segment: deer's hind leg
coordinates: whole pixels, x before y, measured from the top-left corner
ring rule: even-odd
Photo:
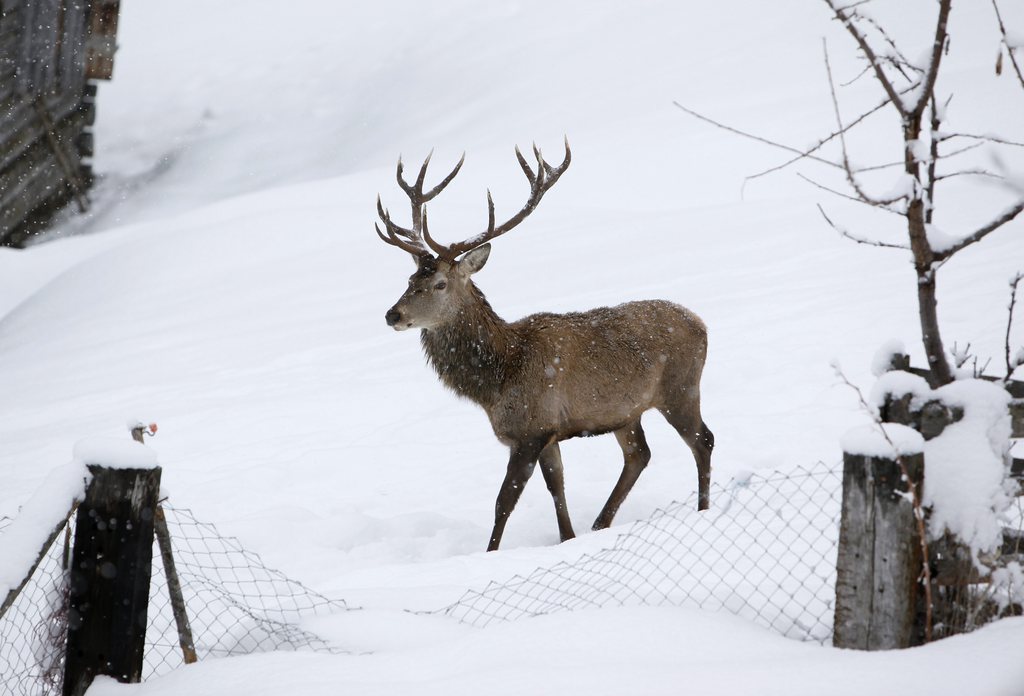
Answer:
[[[539,456],[539,462],[545,482],[554,502],[560,537],[562,542],[575,537],[565,499],[563,466],[560,455],[560,449],[557,441],[553,441],[542,450]]]
[[[639,476],[650,461],[651,455],[639,418],[636,421],[614,432],[616,438],[623,452],[624,458],[624,466],[621,474],[608,500],[593,525],[592,530],[608,528],[622,503],[636,482]]]
[[[671,407],[663,407],[659,410],[687,444],[695,459],[698,476],[698,510],[704,510],[709,508],[711,465],[711,456],[714,445],[714,436],[702,419],[700,412],[699,393],[694,390],[694,395]]]

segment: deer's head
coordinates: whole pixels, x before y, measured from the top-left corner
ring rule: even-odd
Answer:
[[[538,148],[534,146],[537,168],[536,174],[516,147],[516,156],[530,184],[530,196],[520,211],[500,225],[496,225],[494,204],[489,190],[487,196],[489,223],[485,232],[455,244],[444,245],[437,242],[430,236],[425,205],[442,191],[458,173],[464,161],[464,155],[453,169],[439,184],[425,192],[423,187],[430,156],[423,163],[415,183],[411,184],[404,180],[402,161],[398,162],[396,176],[399,185],[410,199],[412,211],[412,228],[405,228],[394,223],[378,196],[377,207],[384,231],[375,225],[378,236],[388,244],[398,247],[413,256],[417,266],[416,272],[410,277],[408,289],[385,316],[388,325],[398,330],[413,328],[430,329],[440,325],[457,315],[466,302],[473,301],[478,296],[469,278],[484,266],[490,253],[490,240],[512,229],[532,213],[543,196],[566,170],[571,160],[571,152],[566,140],[564,161],[556,168],[547,164]]]
[[[410,277],[408,288],[398,301],[386,314],[387,324],[399,331],[412,328],[430,329],[445,322],[458,313],[464,302],[471,301],[473,293],[470,287],[470,276],[482,268],[490,252],[490,244],[485,244],[464,254],[460,260],[450,261],[427,254],[417,257],[417,271]]]

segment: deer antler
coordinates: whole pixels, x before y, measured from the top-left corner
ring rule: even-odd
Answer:
[[[488,227],[485,232],[455,244],[441,245],[431,239],[425,225],[423,229],[425,241],[442,259],[453,260],[459,255],[482,245],[514,228],[533,212],[546,192],[553,186],[568,167],[571,161],[571,151],[566,137],[565,142],[565,155],[561,164],[554,168],[545,161],[539,148],[534,143],[533,150],[537,163],[537,172],[533,171],[517,145],[515,152],[519,163],[530,184],[530,196],[520,211],[500,225],[496,225],[494,203],[490,191],[487,192],[488,214]]]
[[[397,164],[396,177],[399,185],[409,198],[412,211],[412,230],[396,224],[391,218],[389,211],[384,208],[379,195],[377,201],[378,216],[384,225],[386,234],[382,232],[375,222],[375,228],[379,237],[387,243],[398,247],[415,256],[429,255],[430,251],[424,243],[423,225],[425,218],[424,204],[439,194],[452,180],[460,170],[465,158],[465,153],[451,172],[438,184],[428,191],[424,192],[423,187],[428,166],[433,152],[431,151],[423,162],[414,185],[409,183],[403,178],[403,164],[400,156]]]
[[[564,159],[560,165],[553,167],[545,161],[539,148],[534,144],[533,152],[537,162],[537,169],[535,173],[517,146],[515,150],[517,159],[530,184],[530,194],[525,204],[517,213],[500,225],[496,225],[494,203],[490,191],[487,192],[488,214],[488,229],[484,232],[456,244],[444,245],[434,240],[429,233],[425,204],[441,192],[457,174],[464,162],[465,153],[451,172],[439,183],[427,192],[422,191],[432,152],[425,159],[414,184],[410,184],[403,178],[403,164],[399,157],[396,174],[397,181],[410,200],[412,211],[412,229],[402,227],[393,222],[388,211],[384,209],[379,196],[377,202],[378,214],[385,227],[386,236],[375,223],[378,236],[387,243],[400,248],[415,256],[429,255],[431,251],[443,260],[453,261],[461,254],[476,248],[514,228],[533,212],[546,192],[553,186],[571,163],[571,151],[566,138]]]

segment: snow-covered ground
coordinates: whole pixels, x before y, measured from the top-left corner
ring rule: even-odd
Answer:
[[[124,436],[128,418],[160,424],[155,440],[171,500],[241,539],[273,565],[325,593],[368,608],[330,627],[374,656],[273,655],[209,663],[136,687],[97,685],[95,693],[505,693],[866,693],[1020,693],[1024,670],[1007,650],[1024,639],[1024,620],[1005,621],[981,632],[902,654],[854,655],[788,641],[730,617],[673,608],[570,613],[478,631],[393,610],[438,608],[473,587],[579,555],[614,538],[615,529],[560,545],[549,495],[540,482],[528,486],[497,554],[483,555],[506,457],[479,409],[445,392],[423,360],[416,336],[387,329],[383,315],[403,290],[412,265],[373,233],[376,194],[404,221],[404,198],[393,179],[398,154],[412,167],[434,147],[434,171],[441,173],[467,151],[463,172],[431,208],[431,230],[445,241],[468,237],[486,226],[485,189],[492,189],[500,217],[525,201],[526,187],[511,148],[532,142],[555,154],[567,134],[575,156],[568,172],[527,222],[500,240],[477,282],[505,318],[658,297],[685,304],[703,317],[711,331],[702,410],[716,437],[713,476],[839,460],[839,436],[866,419],[829,364],[838,359],[851,380],[869,389],[871,355],[882,342],[899,337],[921,364],[912,268],[903,252],[852,245],[827,228],[814,204],[860,234],[897,240],[898,221],[830,196],[795,177],[797,170],[838,186],[836,175],[810,164],[741,185],[744,176],[781,162],[785,155],[693,120],[671,101],[800,147],[835,128],[820,43],[825,36],[837,78],[845,82],[861,71],[851,43],[821,3],[539,2],[386,2],[153,0],[123,4],[115,80],[100,87],[94,214],[62,222],[59,239],[22,251],[0,250],[0,515],[13,515],[84,436]],[[940,271],[940,314],[946,336],[1001,364],[1008,277],[1024,267],[1024,222],[1018,220],[958,256]],[[953,41],[942,89],[955,91],[949,118],[958,128],[1024,140],[1024,91],[993,74],[998,34],[987,3],[961,4],[952,11]],[[644,421],[654,458],[615,521],[632,522],[695,488],[693,457],[656,413]],[[564,443],[568,506],[577,530],[588,529],[618,476],[622,455],[611,437]],[[948,235],[967,232],[1007,204],[1011,194],[996,185],[953,180],[940,194],[937,226]],[[879,3],[878,12],[914,56],[928,47],[932,2]],[[850,143],[863,162],[899,160],[898,132],[890,116],[878,116]],[[876,85],[864,77],[841,92],[847,120],[880,97]],[[985,147],[975,161],[1024,172],[1019,148],[995,163]],[[1024,28],[1024,9],[1005,4],[1007,24]]]

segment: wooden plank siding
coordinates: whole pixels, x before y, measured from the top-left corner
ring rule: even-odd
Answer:
[[[21,245],[54,212],[68,201],[76,188],[80,191],[91,181],[92,136],[89,131],[95,118],[94,87],[91,78],[109,79],[112,72],[119,0],[0,0],[0,244]]]

